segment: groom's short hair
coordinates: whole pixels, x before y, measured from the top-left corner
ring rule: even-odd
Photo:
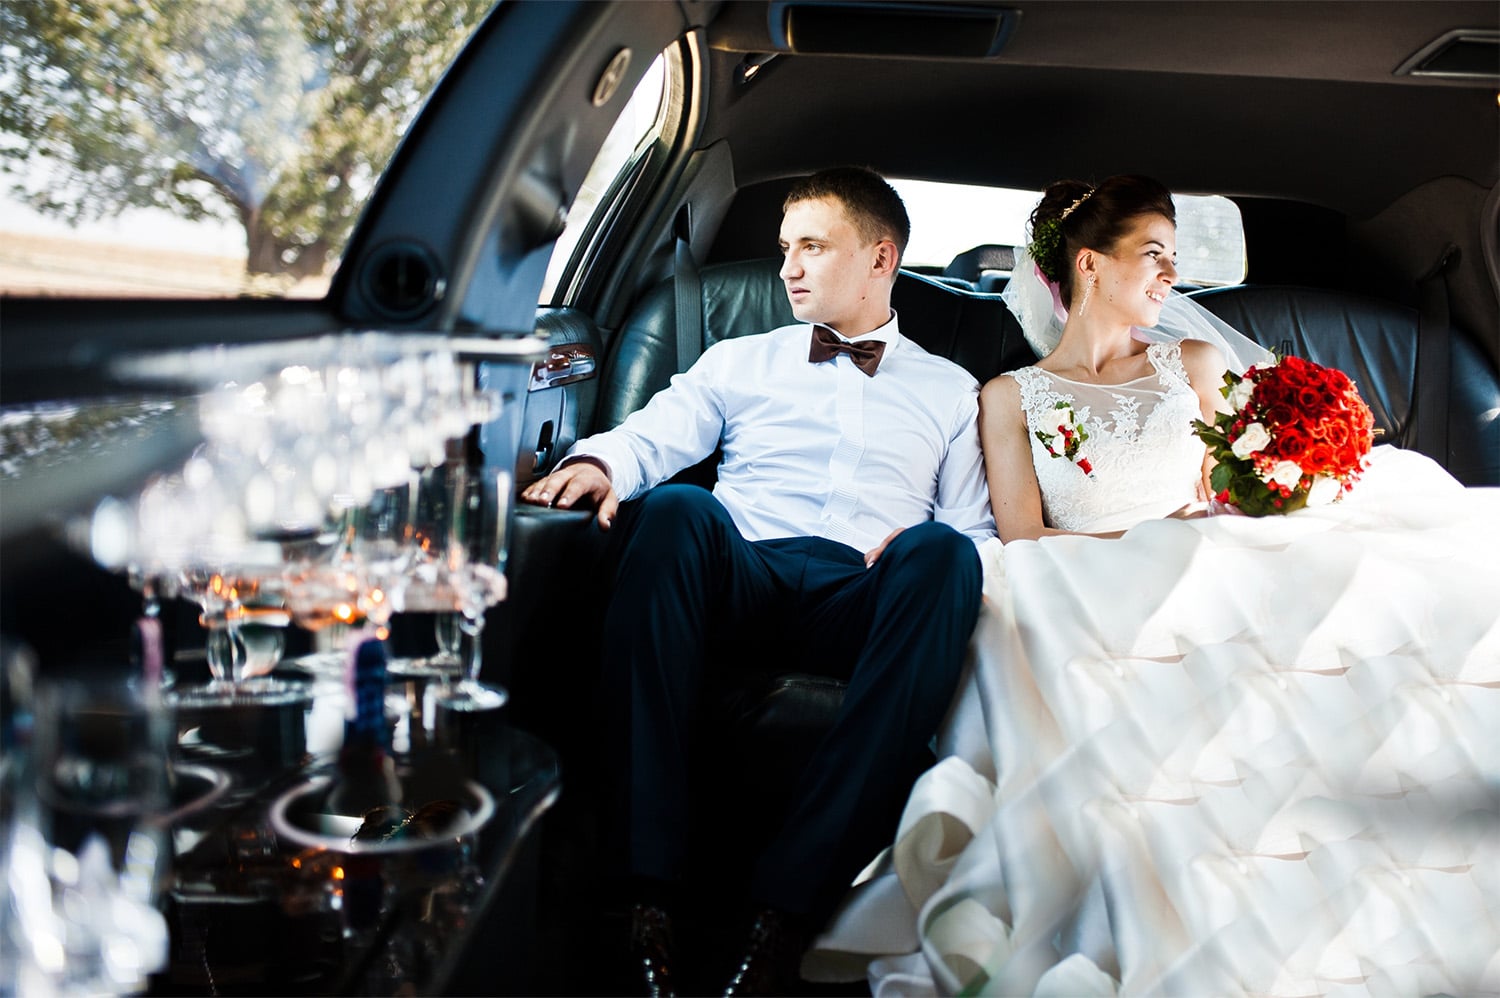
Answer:
[[[903,255],[910,236],[910,222],[904,204],[899,195],[884,178],[872,170],[861,167],[838,167],[817,172],[798,180],[789,191],[783,203],[783,211],[802,201],[831,198],[842,204],[860,236],[872,243],[888,238],[896,245],[899,257]]]

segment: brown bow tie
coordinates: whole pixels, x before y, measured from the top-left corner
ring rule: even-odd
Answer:
[[[879,340],[843,341],[829,328],[822,326],[814,326],[809,356],[810,363],[819,363],[833,358],[839,353],[846,353],[856,366],[868,376],[874,376],[883,354],[886,344]]]

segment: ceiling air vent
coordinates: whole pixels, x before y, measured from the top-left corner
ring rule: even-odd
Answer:
[[[976,59],[993,57],[1001,50],[1013,30],[1020,13],[1014,9],[980,4],[951,4],[858,0],[772,0],[768,8],[770,36],[778,49],[799,54],[821,54]]]
[[[1500,31],[1481,29],[1456,29],[1445,33],[1418,51],[1395,70],[1395,75],[1404,75],[1490,82],[1500,79]]]

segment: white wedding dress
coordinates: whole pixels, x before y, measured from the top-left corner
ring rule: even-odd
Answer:
[[[1378,446],[1361,481],[1341,502],[1277,517],[1160,518],[1191,500],[1202,449],[1187,427],[1197,410],[1174,344],[1149,348],[1157,376],[1115,388],[1077,385],[1033,368],[1017,373],[1032,430],[1056,428],[1056,402],[1067,401],[1090,435],[1084,449],[1093,475],[1033,439],[1033,456],[1050,523],[1082,532],[1130,528],[1119,540],[1065,535],[983,547],[986,603],[972,643],[972,662],[937,743],[939,762],[914,787],[894,846],[870,865],[802,966],[810,980],[868,979],[874,994],[1265,995],[1500,993],[1500,521],[1500,489],[1465,489],[1424,456]]]

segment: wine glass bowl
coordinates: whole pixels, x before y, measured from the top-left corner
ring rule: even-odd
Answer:
[[[367,503],[351,510],[350,545],[351,570],[358,580],[358,606],[368,620],[380,631],[386,628],[399,602],[412,552],[412,500],[416,485],[413,474],[408,473],[407,480],[397,485],[374,489]]]
[[[285,631],[294,618],[287,603],[284,581],[280,574],[260,567],[237,572],[196,569],[183,572],[180,578],[182,590],[200,605],[199,624],[205,631],[205,658],[210,676],[208,683],[172,691],[173,702],[201,707],[216,704],[227,706],[255,699],[280,700],[305,695],[304,684],[272,677],[285,648]]]

